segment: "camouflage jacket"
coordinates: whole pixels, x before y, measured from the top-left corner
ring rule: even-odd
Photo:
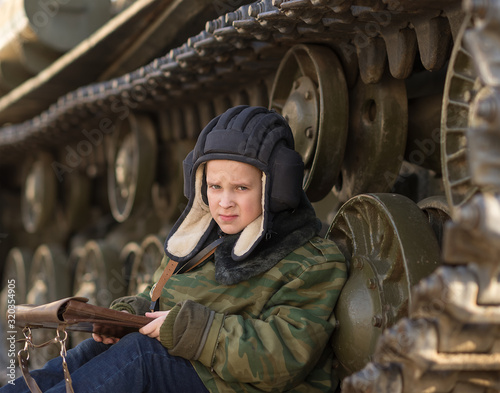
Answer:
[[[160,340],[171,354],[189,359],[210,392],[330,392],[335,390],[338,380],[333,372],[333,354],[329,341],[335,325],[333,309],[346,278],[346,268],[343,255],[333,242],[316,236],[322,225],[304,194],[300,205],[295,209],[281,212],[273,216],[267,235],[246,259],[235,262],[231,256],[234,245],[240,235],[219,234],[216,228],[206,240],[206,245],[222,235],[224,239],[211,258],[189,272],[174,275],[167,281],[159,300],[159,310],[171,310],[160,328]],[[112,307],[138,313],[146,311],[150,302],[150,287],[137,297],[127,300],[119,300]],[[153,279],[158,280],[169,260],[166,256]]]
[[[333,242],[319,237],[315,237],[288,255],[267,271],[235,285],[223,285],[216,281],[213,257],[191,272],[172,276],[164,287],[160,301],[160,310],[170,310],[183,301],[188,300],[201,304],[214,312],[213,320],[198,360],[190,360],[209,391],[214,392],[330,392],[336,390],[338,379],[333,371],[333,354],[329,341],[335,325],[333,309],[346,278],[346,269],[343,256]],[[154,277],[157,281],[169,259],[165,257]],[[149,286],[140,296],[145,304],[150,300]]]

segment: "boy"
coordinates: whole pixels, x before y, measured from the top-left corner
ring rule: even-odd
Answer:
[[[137,296],[121,298],[112,303],[111,308],[156,318],[137,333],[129,334],[120,340],[95,335],[67,353],[67,358],[76,392],[257,392],[261,391],[330,392],[337,388],[338,380],[333,371],[333,354],[329,341],[335,325],[333,309],[346,277],[344,258],[334,243],[317,236],[321,225],[302,189],[303,164],[299,154],[294,151],[292,132],[284,119],[276,113],[261,107],[238,106],[213,119],[201,133],[194,149],[184,161],[185,193],[189,200],[188,205],[166,239],[164,257],[155,281],[171,260],[178,263],[175,274],[163,285],[159,283]],[[60,360],[49,361],[44,369],[31,372],[44,392],[65,392]],[[191,270],[187,271],[201,255],[211,255]],[[13,391],[28,391],[24,384],[18,383]],[[161,291],[160,299],[152,302],[152,295]]]

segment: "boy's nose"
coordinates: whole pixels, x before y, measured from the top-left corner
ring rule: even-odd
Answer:
[[[220,201],[219,202],[219,206],[223,208],[229,208],[233,206],[234,204],[233,200],[230,194],[231,193],[224,193],[221,197]]]

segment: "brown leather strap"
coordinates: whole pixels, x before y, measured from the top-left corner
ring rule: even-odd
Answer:
[[[20,364],[21,371],[25,381],[30,391],[30,392],[35,393],[43,393],[42,392],[36,382],[32,377],[29,372],[28,366],[28,362],[29,356],[27,351],[23,350],[21,350],[18,354],[19,366]]]
[[[204,261],[214,253],[218,245],[220,245],[224,239],[222,236],[208,245],[198,253],[194,257],[179,268],[175,273],[176,274],[186,272],[188,272],[193,269]]]
[[[163,272],[160,278],[156,284],[153,290],[151,298],[152,302],[156,302],[156,300],[160,297],[163,287],[174,272],[178,264],[179,263],[171,259],[168,263]]]
[[[187,269],[186,272],[188,272],[193,269],[200,264],[209,257],[215,252],[216,247],[211,250],[204,256],[198,261]]]
[[[166,283],[175,272],[175,274],[179,273],[184,269],[186,273],[193,269],[204,261],[214,253],[217,247],[223,240],[223,238],[219,238],[207,246],[198,253],[190,260],[184,265],[176,272],[175,271],[179,263],[171,259],[167,264],[160,278],[153,288],[152,292],[150,309],[152,312],[156,311],[157,302],[161,294],[162,290]]]

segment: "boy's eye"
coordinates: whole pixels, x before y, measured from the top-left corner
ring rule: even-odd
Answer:
[[[238,186],[237,189],[241,191],[244,191],[248,189],[248,187],[244,186]]]
[[[208,186],[208,187],[212,189],[220,189],[220,186],[218,185],[213,184]]]

